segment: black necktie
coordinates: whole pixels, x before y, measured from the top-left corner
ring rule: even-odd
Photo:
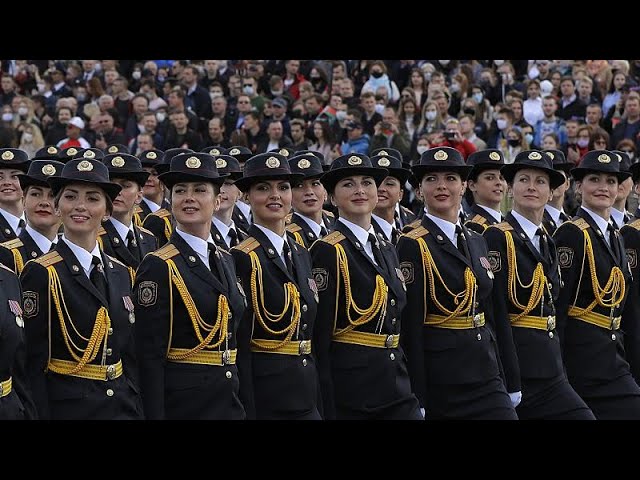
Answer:
[[[377,239],[375,235],[370,233],[369,236],[369,241],[371,245],[373,254],[377,264],[381,269],[385,270],[385,263],[381,251],[380,251]]]
[[[397,244],[398,238],[398,228],[394,227],[392,229],[391,238],[391,242],[395,245]]]
[[[462,228],[458,225],[456,225],[455,230],[457,245],[457,247],[460,252],[465,258],[469,258],[468,253],[467,255],[466,240]]]
[[[230,237],[230,247],[233,247],[238,245],[238,236],[237,232],[234,228],[230,228],[228,232],[228,236]]]
[[[127,234],[127,248],[136,261],[140,261],[140,255],[137,242],[133,231],[129,230]]]
[[[57,244],[57,243],[52,242],[50,246],[49,252],[54,251]]]
[[[24,220],[22,219],[20,219],[18,224],[18,228],[16,234],[18,235],[25,229],[26,225]]]
[[[568,216],[563,212],[561,210],[559,217],[559,218],[561,221],[563,223],[569,220],[570,220],[569,216]]]
[[[549,251],[546,233],[545,233],[541,227],[536,230],[536,235],[539,236],[539,252],[543,259],[550,261]]]
[[[397,230],[401,230],[401,224],[399,216],[398,211],[395,211],[394,214],[394,221],[395,227]]]
[[[323,226],[321,226],[320,229],[320,238],[322,238],[326,236],[328,232],[327,233],[327,229]]]
[[[295,279],[295,271],[293,265],[291,251],[290,247],[287,241],[285,241],[283,245],[283,255],[286,267],[290,275]]]
[[[218,279],[220,279],[220,278],[217,266],[215,259],[216,253],[216,248],[215,244],[207,243],[208,249],[208,253],[209,267],[212,274]]]
[[[621,263],[621,259],[617,237],[615,234],[615,229],[611,223],[609,223],[607,229],[609,237],[609,244],[617,263],[619,264]]]
[[[92,269],[89,277],[91,281],[96,288],[104,297],[109,302],[108,290],[106,278],[103,272],[103,268],[102,263],[100,258],[96,256],[93,256],[92,261],[93,268]]]

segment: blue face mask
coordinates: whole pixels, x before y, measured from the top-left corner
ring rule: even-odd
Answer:
[[[472,96],[475,101],[479,104],[481,104],[483,100],[483,94],[481,93],[474,93]]]
[[[533,134],[529,133],[526,133],[524,136],[526,141],[528,145],[532,145],[531,144],[533,140]]]

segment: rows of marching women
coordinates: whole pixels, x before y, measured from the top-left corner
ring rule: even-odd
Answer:
[[[406,164],[397,150],[382,148],[370,156],[350,152],[327,165],[321,153],[281,149],[254,155],[241,145],[224,148],[148,150],[135,157],[119,144],[105,150],[45,147],[31,159],[20,149],[0,148],[0,270],[4,308],[0,312],[0,419],[506,419],[640,419],[639,275],[640,220],[617,223],[613,208],[640,178],[640,168],[619,151],[590,150],[575,167],[560,150],[524,150],[508,165],[497,148],[475,152],[465,161],[459,150],[444,146],[425,150],[414,165]],[[581,201],[573,218],[564,213],[561,198],[572,183]],[[408,187],[424,202],[417,215],[398,204]],[[503,216],[499,206],[507,196],[513,207]]]

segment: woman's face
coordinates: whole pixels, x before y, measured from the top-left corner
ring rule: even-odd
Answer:
[[[22,171],[13,169],[2,168],[0,171],[0,203],[12,204],[19,201],[23,194],[18,178],[18,175],[22,174]]]
[[[462,181],[460,174],[453,172],[448,172],[430,172],[425,174],[422,179],[421,184],[422,195],[428,212],[440,217],[448,217],[454,212],[458,212],[462,196],[465,190],[466,182]]]
[[[491,205],[500,202],[502,199],[507,186],[506,182],[501,174],[499,169],[492,169],[488,170],[485,170],[480,173],[475,181],[469,180],[469,188],[473,193],[477,203],[484,205]]]
[[[312,218],[322,209],[323,204],[326,200],[327,196],[326,192],[320,180],[316,179],[306,179],[294,186],[292,190],[292,202],[294,210],[306,216]]]
[[[174,185],[171,190],[171,209],[177,223],[182,225],[189,226],[201,225],[211,221],[214,211],[218,209],[219,203],[219,196],[213,184],[208,182],[182,182]]]
[[[591,173],[586,175],[581,182],[576,182],[577,191],[582,195],[582,204],[592,211],[600,211],[611,207],[614,203],[618,193],[618,178],[614,175],[603,173]]]
[[[142,191],[137,183],[131,180],[125,179],[120,179],[116,178],[111,181],[118,184],[123,188],[113,202],[113,211],[117,214],[126,214],[133,211],[134,207],[142,201]]]
[[[412,116],[415,114],[416,108],[415,104],[410,101],[409,101],[405,103],[404,102],[403,109],[404,113],[408,116]]]
[[[73,183],[64,187],[58,203],[57,210],[64,226],[65,232],[69,232],[77,235],[93,233],[96,235],[102,221],[109,213],[107,210],[107,198],[105,193],[99,186],[90,184]]]
[[[558,146],[555,140],[552,136],[547,135],[543,138],[542,145],[543,150],[556,149],[558,148]]]
[[[511,188],[513,195],[514,206],[522,210],[538,210],[543,209],[546,204],[551,198],[551,192],[549,175],[541,170],[525,168],[516,172]]]
[[[27,190],[24,201],[25,209],[25,214],[30,225],[37,230],[47,230],[60,223],[60,218],[54,215],[54,197],[51,188],[40,186],[29,186]]]
[[[614,86],[616,90],[620,90],[625,83],[626,82],[626,78],[624,74],[620,73],[616,73],[616,74],[613,79]]]
[[[291,209],[292,201],[292,190],[289,180],[264,180],[251,185],[247,194],[247,199],[251,207],[252,214],[256,222],[260,224],[270,224],[284,219]]]
[[[220,200],[219,213],[227,213],[229,210],[234,208],[236,201],[240,198],[241,194],[240,190],[237,188],[233,182],[228,180],[221,186],[219,198]]]
[[[394,208],[397,203],[401,201],[403,194],[402,184],[399,179],[388,175],[378,188],[378,199],[377,208]]]
[[[378,194],[376,185],[373,176],[354,175],[349,177],[346,177],[337,182],[332,197],[333,203],[338,207],[340,215],[348,218],[358,216],[369,214],[373,211],[378,202]]]

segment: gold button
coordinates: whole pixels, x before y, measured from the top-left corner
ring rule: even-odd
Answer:
[[[397,321],[396,318],[393,318],[391,321],[392,325],[395,325]]]
[[[306,367],[308,363],[306,358],[302,360],[302,365]]]
[[[194,256],[189,256],[188,259],[191,263],[194,263],[196,260]]]
[[[391,306],[395,306],[396,304],[396,303],[395,299],[391,299],[390,304]]]
[[[482,338],[481,334],[479,332],[477,335],[477,339],[479,342]]]
[[[554,333],[551,331],[548,332],[550,338],[554,338]]]
[[[395,354],[392,352],[389,357],[392,361],[395,360]]]
[[[307,304],[303,304],[302,306],[302,310],[303,312],[307,312],[308,309]]]
[[[231,339],[233,335],[233,332],[229,331],[227,335],[228,339]]]
[[[114,391],[111,389],[107,389],[106,394],[107,396],[112,397],[114,395]]]
[[[613,334],[612,333],[611,338],[614,342],[616,340],[616,336],[617,335]]]
[[[231,379],[232,377],[232,373],[231,371],[227,371],[226,374],[225,373],[227,379]]]
[[[229,311],[228,314],[228,319],[232,319],[233,317],[233,315],[231,311]]]
[[[302,325],[302,329],[304,332],[307,328],[307,325],[306,323]]]
[[[111,326],[108,330],[108,335],[112,335],[113,333],[113,329]]]
[[[107,348],[106,353],[107,356],[111,356],[112,354],[112,350],[111,348]]]

